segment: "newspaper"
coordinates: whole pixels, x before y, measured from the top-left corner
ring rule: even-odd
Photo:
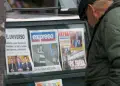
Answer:
[[[60,71],[61,69],[59,58],[59,48],[58,39],[58,35],[57,30],[38,30],[34,31],[36,30],[31,30],[30,33],[31,46],[32,56],[34,63],[34,72],[45,72],[56,71]]]
[[[33,65],[32,60],[30,54],[30,52],[28,46],[28,42],[27,29],[20,28],[18,29],[20,30],[16,29],[8,28],[10,29],[6,29],[6,46],[5,44],[6,48],[6,62],[7,70],[7,74],[18,74],[32,72],[33,68]]]
[[[39,82],[35,82],[35,86],[63,86],[62,81],[62,79],[58,79],[54,80],[47,81]]]
[[[86,61],[85,48],[85,44],[84,33],[84,29],[82,28],[78,28],[80,29],[74,28],[76,29],[68,29],[70,30],[66,29],[60,29],[59,32],[60,50],[61,52],[62,66],[63,70],[69,70],[78,69],[85,68],[86,66]]]

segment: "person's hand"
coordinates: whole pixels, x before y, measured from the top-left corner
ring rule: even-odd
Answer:
[[[13,68],[12,70],[11,68],[11,72],[14,72]]]
[[[24,70],[20,68],[19,67],[18,72],[22,72]]]
[[[29,71],[29,67],[27,67],[28,72]]]

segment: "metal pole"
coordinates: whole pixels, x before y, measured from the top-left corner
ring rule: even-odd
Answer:
[[[58,6],[58,0],[54,0],[56,1],[54,2],[56,7],[60,9]],[[56,15],[58,15],[58,9],[56,9],[55,12]]]
[[[4,26],[6,18],[5,11],[4,3],[5,1],[4,0],[0,0],[0,86],[4,86],[3,80],[4,80],[3,76],[4,78],[5,63],[6,62],[5,59],[5,36],[4,32],[5,34],[5,30]]]

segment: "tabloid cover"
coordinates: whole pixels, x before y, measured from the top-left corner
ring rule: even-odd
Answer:
[[[61,52],[62,66],[63,70],[69,70],[78,69],[85,68],[86,66],[86,61],[85,48],[85,44],[84,33],[84,29],[82,28],[78,28],[80,29],[74,28],[76,29],[68,29],[70,30],[66,29],[60,29],[59,32],[60,50]]]

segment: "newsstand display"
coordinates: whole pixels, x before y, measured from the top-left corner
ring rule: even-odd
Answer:
[[[86,21],[80,21],[79,18],[73,18],[69,17],[67,18],[56,18],[45,20],[45,19],[41,21],[41,19],[28,21],[24,20],[20,21],[20,20],[17,21],[7,20],[6,25],[6,42],[5,46],[6,54],[5,52],[6,64],[6,68],[5,72],[4,81],[5,86],[73,86],[71,85],[78,86],[85,86],[85,69],[87,64],[86,61],[86,50],[88,46],[88,44],[90,40],[90,36],[87,23]]]

